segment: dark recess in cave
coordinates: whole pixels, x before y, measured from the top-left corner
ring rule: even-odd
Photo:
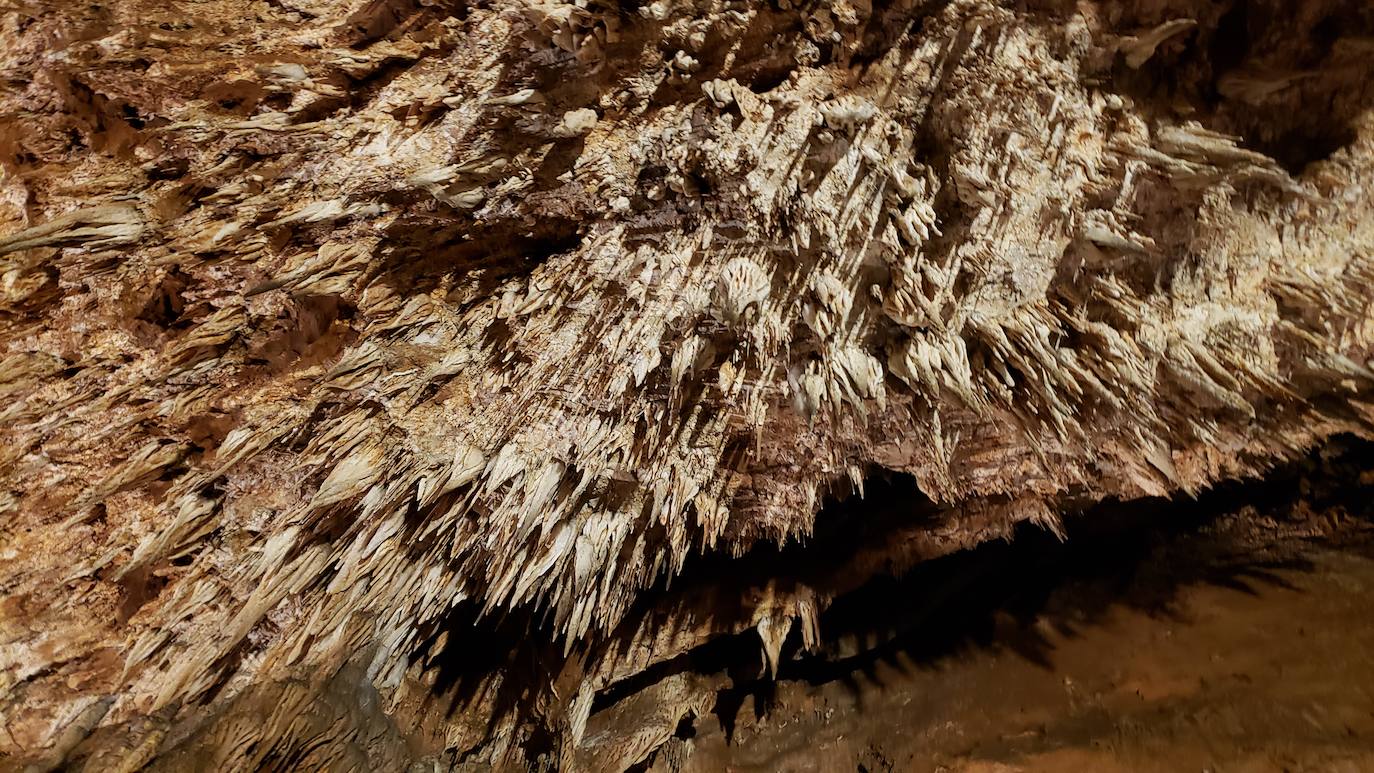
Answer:
[[[1066,519],[1067,539],[1062,541],[1037,525],[1022,523],[1011,541],[997,541],[921,564],[900,578],[883,576],[838,599],[821,617],[822,653],[806,654],[794,628],[785,645],[777,679],[819,683],[876,677],[878,663],[902,655],[923,669],[962,651],[984,648],[1010,650],[1043,668],[1052,669],[1050,645],[1028,623],[1040,618],[1065,635],[1101,623],[1112,606],[1123,605],[1165,618],[1175,614],[1173,603],[1185,587],[1207,584],[1249,593],[1262,584],[1284,585],[1279,570],[1307,570],[1311,565],[1296,552],[1286,557],[1260,556],[1215,530],[1223,517],[1252,508],[1261,517],[1281,518],[1300,503],[1319,511],[1336,508],[1362,520],[1374,520],[1374,504],[1368,484],[1356,484],[1362,471],[1374,468],[1374,443],[1341,437],[1297,462],[1277,468],[1261,479],[1226,482],[1192,499],[1184,496],[1097,504]],[[720,639],[603,692],[596,708],[609,705],[675,672],[729,673],[733,684],[719,693],[714,712],[729,738],[737,715],[749,697],[758,716],[766,716],[776,682],[761,673],[760,643],[753,630]],[[866,483],[868,498],[849,498],[826,507],[821,520],[832,532],[816,541],[827,553],[850,527],[864,529],[870,514],[874,524],[922,496],[912,480],[884,474]],[[1150,563],[1165,544],[1174,545],[1168,565]]]
[[[1242,146],[1270,157],[1292,175],[1300,177],[1311,164],[1328,159],[1355,140],[1355,123],[1369,104],[1360,94],[1374,75],[1374,58],[1340,51],[1342,44],[1355,51],[1374,33],[1374,7],[1359,0],[1322,0],[1310,4],[1270,2],[1266,0],[1235,0],[1218,6],[1218,16],[1198,19],[1198,27],[1164,42],[1139,70],[1128,67],[1120,55],[1112,72],[1112,87],[1158,115],[1200,121],[1206,128],[1239,137]],[[1135,20],[1143,30],[1161,21],[1151,16]],[[1260,84],[1254,91],[1246,83]]]

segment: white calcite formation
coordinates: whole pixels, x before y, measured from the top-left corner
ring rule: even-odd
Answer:
[[[820,649],[828,604],[870,580],[1034,522],[1048,528],[1089,502],[1192,493],[1223,479],[1256,474],[1338,433],[1370,434],[1374,419],[1374,10],[1360,1],[1043,0],[659,0],[643,4],[602,0],[211,0],[190,4],[110,0],[0,8],[0,590],[0,763],[42,770],[403,770],[408,764],[613,770],[646,761],[685,718],[708,712],[721,678],[662,665],[724,636],[756,636],[760,671],[773,674],[791,649]],[[822,506],[897,474],[915,481],[909,511],[844,551],[808,539]],[[611,715],[640,716],[640,730],[617,733]],[[784,545],[789,561],[758,558]]]

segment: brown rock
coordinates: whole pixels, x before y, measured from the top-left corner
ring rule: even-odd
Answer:
[[[1,505],[0,752],[20,766],[393,769],[417,758],[518,766],[610,757],[578,748],[597,696],[722,636],[759,629],[772,659],[790,626],[810,642],[820,610],[873,577],[997,536],[1025,519],[1056,529],[1060,514],[1094,501],[1196,491],[1222,479],[1256,474],[1337,433],[1370,434],[1374,287],[1374,14],[1360,2],[1195,2],[653,2],[203,2],[188,6],[124,0],[107,5],[44,4],[0,10],[0,315]],[[925,500],[811,559],[769,561],[770,547],[807,541],[822,503],[890,475],[911,475]],[[615,739],[616,749],[651,750],[643,739]],[[702,705],[683,678],[682,706]]]

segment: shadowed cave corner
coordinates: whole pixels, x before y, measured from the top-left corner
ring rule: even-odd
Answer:
[[[1123,614],[1138,615],[1162,631],[1192,623],[1191,598],[1207,588],[1263,601],[1280,592],[1301,597],[1303,576],[1322,571],[1312,551],[1369,553],[1374,512],[1369,495],[1374,484],[1374,444],[1348,436],[1334,439],[1301,460],[1274,469],[1256,479],[1223,483],[1194,497],[1099,503],[1066,516],[1064,540],[1030,522],[1018,525],[1011,537],[921,563],[902,576],[878,575],[838,598],[820,617],[821,644],[808,653],[795,626],[785,640],[776,678],[765,673],[758,636],[752,631],[721,638],[600,693],[594,711],[604,711],[671,676],[685,673],[716,674],[720,685],[708,714],[682,717],[665,749],[674,749],[705,733],[727,748],[746,749],[787,727],[789,707],[805,695],[841,689],[861,705],[884,693],[912,689],[908,679],[917,674],[939,675],[969,661],[1019,660],[1048,675],[1070,674],[1076,665],[1060,654],[1065,642],[1090,642]],[[817,540],[781,550],[781,566],[810,567],[810,559],[838,564],[837,554],[850,554],[896,513],[910,513],[924,498],[909,477],[879,473],[864,482],[865,497],[852,496],[827,505],[818,520]],[[656,770],[656,752],[631,769]]]

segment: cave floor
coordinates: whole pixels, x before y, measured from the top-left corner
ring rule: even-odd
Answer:
[[[688,729],[690,752],[675,769],[698,771],[950,771],[985,773],[1019,771],[1374,771],[1374,545],[1369,522],[1345,505],[1315,510],[1300,500],[1278,517],[1249,505],[1229,517],[1158,539],[1129,531],[1103,543],[1087,539],[1073,550],[1038,551],[1027,561],[1010,545],[950,568],[960,589],[884,644],[872,646],[872,631],[850,657],[794,663],[776,682],[762,680]],[[910,600],[891,596],[868,611],[881,618],[884,602],[895,619]],[[988,598],[980,587],[1015,588]],[[669,769],[663,754],[649,768]]]

